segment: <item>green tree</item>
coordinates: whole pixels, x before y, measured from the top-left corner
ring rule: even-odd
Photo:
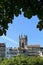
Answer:
[[[22,55],[20,56],[18,56],[7,59],[5,58],[0,64],[1,65],[43,65],[43,57],[38,57],[32,56],[34,57],[30,56],[32,57]]]
[[[40,29],[38,30],[42,30],[43,28],[43,0],[0,0],[0,36],[4,34],[6,35],[6,31],[8,30],[8,24],[11,23],[12,23],[12,21],[14,18],[14,16],[19,16],[19,13],[20,15],[23,11],[24,15],[23,13],[24,17],[31,18],[33,16],[37,15],[40,21],[38,22],[37,27],[38,28]]]

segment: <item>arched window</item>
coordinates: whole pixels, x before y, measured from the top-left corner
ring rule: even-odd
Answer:
[[[24,43],[22,43],[22,48],[24,48]]]

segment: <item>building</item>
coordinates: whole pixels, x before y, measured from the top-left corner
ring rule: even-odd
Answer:
[[[10,47],[6,48],[6,58],[8,58],[19,55],[19,53],[18,48],[15,48]]]
[[[5,57],[6,46],[5,43],[0,43],[0,57]]]
[[[39,56],[40,46],[41,45],[29,45],[28,48],[28,55],[31,56]]]
[[[29,56],[43,56],[43,47],[39,47],[41,46],[37,44],[38,45],[28,45],[27,35],[21,36],[23,35],[19,36],[19,48],[20,54],[25,54]]]
[[[19,51],[21,54],[26,52],[28,48],[26,47],[28,46],[27,39],[27,35],[24,35],[24,38],[21,34],[21,36],[19,36]]]
[[[43,57],[43,47],[40,47],[40,51],[38,52],[40,52],[40,56]]]
[[[21,36],[23,35],[19,36],[19,47],[17,48],[8,47],[7,49],[5,43],[0,43],[0,57],[4,57],[9,58],[14,56],[18,56],[19,55],[24,54],[28,56],[39,56],[43,57],[43,47],[39,47],[41,46],[37,44],[38,45],[28,45],[28,40],[27,35]]]
[[[24,35],[24,38],[21,34],[21,36],[19,36],[19,47],[21,48],[25,48],[27,45],[27,35]]]

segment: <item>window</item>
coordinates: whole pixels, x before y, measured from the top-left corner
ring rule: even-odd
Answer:
[[[22,48],[24,48],[24,43],[22,43]]]

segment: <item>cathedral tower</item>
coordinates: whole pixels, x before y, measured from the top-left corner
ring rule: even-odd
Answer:
[[[19,36],[19,48],[23,48],[27,47],[27,35],[21,36],[23,35]]]

